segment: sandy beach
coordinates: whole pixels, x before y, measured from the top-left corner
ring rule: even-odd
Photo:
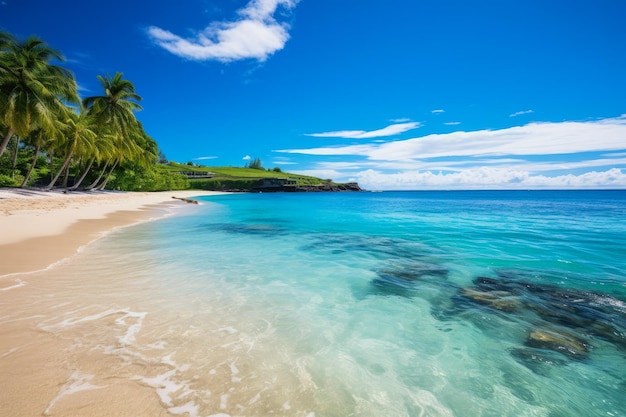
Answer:
[[[73,340],[86,331],[104,332],[105,338],[116,337],[110,326],[119,327],[124,320],[130,320],[129,330],[139,318],[124,310],[116,310],[88,320],[87,327],[60,338],[42,324],[42,317],[63,317],[82,305],[93,306],[105,301],[97,288],[99,277],[84,276],[80,280],[81,288],[72,288],[77,281],[64,281],[63,262],[42,273],[33,274],[75,254],[77,250],[112,230],[163,217],[182,209],[190,209],[192,205],[171,197],[184,198],[218,193],[198,191],[176,191],[149,193],[68,193],[0,189],[0,374],[0,415],[17,417],[41,415],[78,416],[163,416],[168,415],[153,387],[128,382],[129,375],[110,369],[120,365],[109,355],[94,356],[88,349],[76,358],[72,352],[76,347]],[[76,368],[79,362],[81,369],[91,369],[93,373],[125,381],[119,383],[109,380],[105,387],[97,385]],[[109,299],[110,304],[127,303],[122,294]]]
[[[55,262],[71,256],[77,249],[113,229],[165,216],[169,210],[185,205],[186,202],[172,198],[185,198],[202,195],[215,195],[217,192],[197,191],[174,191],[142,193],[136,192],[75,192],[69,193],[26,190],[0,189],[0,276],[43,269]],[[0,289],[6,285],[0,280]]]

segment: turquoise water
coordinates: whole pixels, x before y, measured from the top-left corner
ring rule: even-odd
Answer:
[[[147,317],[133,339],[135,352],[162,358],[172,368],[154,385],[170,413],[194,416],[547,416],[626,416],[626,191],[466,192],[410,192],[290,194],[233,194],[200,198],[203,203],[184,214],[118,232],[88,248],[77,273],[91,273],[106,264],[128,283],[139,282],[145,302],[137,308]],[[134,376],[151,385],[156,380],[147,374]]]

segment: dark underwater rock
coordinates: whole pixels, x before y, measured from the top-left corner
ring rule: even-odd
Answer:
[[[527,281],[526,279],[532,276],[528,273],[506,270],[497,272],[497,278],[480,276],[473,280],[474,286],[460,291],[461,298],[507,313],[528,312],[534,313],[543,322],[573,330],[578,333],[591,335],[614,344],[620,348],[626,350],[626,303],[608,294],[586,291]]]
[[[626,302],[610,294],[563,287],[542,282],[545,278],[538,274],[525,271],[504,270],[496,272],[495,277],[479,276],[474,279],[471,286],[459,288],[449,299],[447,303],[442,303],[436,308],[432,307],[432,314],[441,321],[454,317],[468,320],[479,326],[484,326],[484,312],[492,313],[500,317],[517,323],[527,329],[527,337],[521,341],[519,348],[512,349],[511,353],[516,360],[538,374],[546,375],[554,365],[562,365],[567,360],[585,360],[595,344],[602,340],[612,344],[617,348],[626,351]]]
[[[508,313],[513,313],[519,311],[522,307],[521,302],[517,299],[513,293],[506,291],[483,291],[465,287],[461,289],[459,295],[479,304],[501,311]]]
[[[275,235],[283,235],[289,233],[288,228],[267,223],[267,224],[260,223],[256,224],[245,224],[223,223],[218,224],[210,224],[208,227],[212,230],[237,234],[262,235],[272,236]]]
[[[620,348],[626,350],[626,313],[619,307],[624,304],[619,300],[608,295],[569,289],[563,290],[548,291],[538,300],[542,302],[527,303],[527,308],[539,316],[542,320],[592,335],[596,337],[614,344]]]
[[[405,297],[409,297],[413,295],[414,288],[405,281],[396,278],[392,276],[380,275],[371,281],[371,284],[374,288],[378,294],[385,295],[395,295]]]
[[[544,292],[544,290],[539,286],[533,283],[526,281],[516,280],[511,277],[513,273],[509,271],[505,273],[498,272],[498,278],[494,278],[481,276],[476,278],[473,282],[474,286],[484,291],[505,291],[517,295],[526,293],[535,294]]]
[[[402,239],[389,238],[356,234],[352,235],[325,233],[316,236],[309,244],[302,246],[302,250],[307,251],[322,251],[336,253],[357,253],[367,256],[385,259],[399,263],[407,263],[413,260],[419,260],[432,255],[432,249],[422,244]]]
[[[435,263],[419,261],[407,261],[393,268],[384,269],[377,272],[377,277],[371,281],[372,286],[382,293],[404,296],[412,296],[419,286],[419,282],[426,279],[445,280],[449,271],[444,267]]]
[[[404,281],[416,281],[426,278],[424,277],[447,278],[448,270],[440,265],[432,263],[413,261],[415,262],[406,262],[405,264],[398,267],[385,269],[380,271],[378,275],[389,275]]]
[[[511,350],[511,355],[519,362],[538,375],[548,376],[553,366],[561,366],[567,363],[560,354],[542,349],[532,348],[528,347],[516,348]]]
[[[597,321],[590,324],[586,329],[589,333],[600,339],[607,341],[626,351],[626,331],[621,329],[616,325],[609,323],[601,321]],[[622,321],[623,324],[626,325],[626,323]]]
[[[533,348],[546,349],[561,353],[571,358],[578,359],[583,359],[587,357],[591,346],[582,338],[572,333],[559,329],[550,328],[552,329],[539,329],[531,331],[526,340],[525,345]]]

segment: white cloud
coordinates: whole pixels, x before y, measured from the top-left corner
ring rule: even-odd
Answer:
[[[412,120],[409,118],[397,118],[388,120],[394,123],[402,123],[409,122]]]
[[[444,122],[444,125],[453,126],[461,124],[461,122],[455,121],[451,122]]]
[[[532,110],[526,110],[524,111],[519,111],[509,115],[509,117],[514,117],[522,115],[534,113],[534,111]]]
[[[342,138],[363,139],[392,136],[421,127],[421,124],[417,122],[407,122],[405,123],[399,123],[388,126],[384,128],[372,131],[354,130],[338,131],[319,133],[307,134],[307,136],[318,137],[333,137]]]
[[[525,170],[501,169],[486,167],[479,167],[458,172],[450,173],[427,171],[404,171],[396,173],[385,173],[371,169],[356,173],[350,173],[350,177],[356,178],[359,183],[363,188],[373,190],[385,189],[389,190],[416,189],[595,189],[600,188],[611,189],[626,188],[626,174],[621,169],[615,168],[600,172],[592,171],[578,175],[568,174],[555,176],[535,175]]]
[[[445,112],[445,110],[441,109],[434,109],[436,110],[432,110],[431,113],[436,114],[440,114]]]
[[[203,156],[199,157],[193,158],[195,160],[207,160],[216,159],[219,157],[215,156]]]
[[[244,156],[242,159],[245,160],[251,160],[251,156],[249,155]]]
[[[305,149],[287,149],[278,152],[321,156],[340,155],[350,157],[348,161],[319,161],[306,174],[332,178],[337,181],[357,180],[361,186],[368,189],[555,189],[626,188],[626,114],[621,117],[582,122],[537,123],[497,130],[486,130],[429,135],[416,138],[380,143]]]
[[[148,28],[148,34],[156,44],[176,55],[193,60],[215,60],[225,62],[252,58],[262,62],[275,52],[283,49],[289,37],[287,24],[279,22],[273,17],[279,6],[289,9],[293,8],[299,0],[252,0],[248,5],[238,11],[239,19],[231,22],[217,22],[213,23],[191,39],[184,38],[166,30],[153,26]]]
[[[459,156],[512,155],[533,155],[562,154],[599,151],[616,151],[626,148],[626,115],[622,117],[591,122],[532,123],[522,126],[496,130],[485,130],[468,132],[462,131],[444,134],[435,134],[411,139],[388,142],[380,144],[370,143],[370,144],[304,149],[286,149],[279,152],[315,155],[354,155],[363,156],[373,160],[395,160]],[[354,136],[338,136],[342,137],[356,137]]]

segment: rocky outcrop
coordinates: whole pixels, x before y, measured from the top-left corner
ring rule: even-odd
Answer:
[[[320,185],[297,185],[286,180],[278,179],[262,179],[253,186],[251,191],[256,192],[333,192],[356,191],[363,191],[357,183],[335,183],[331,181],[326,182]]]
[[[331,192],[354,191],[364,191],[359,187],[358,183],[335,183],[331,182],[318,186],[296,186],[296,192]]]

